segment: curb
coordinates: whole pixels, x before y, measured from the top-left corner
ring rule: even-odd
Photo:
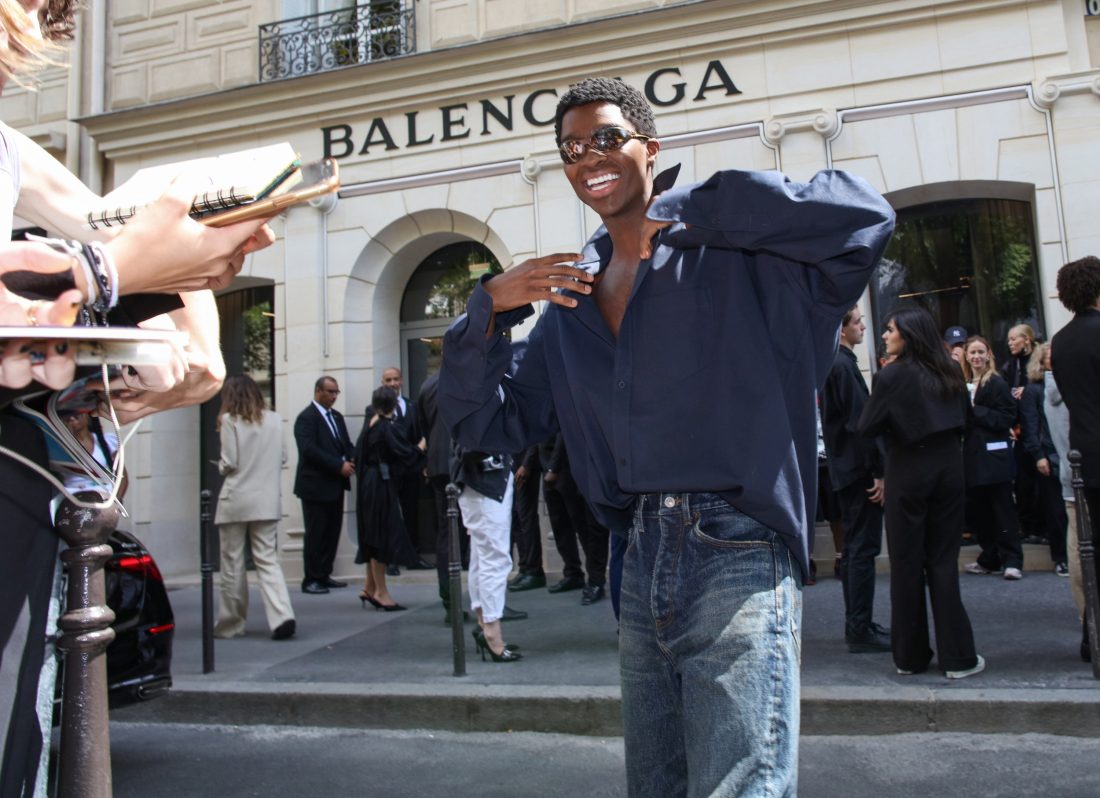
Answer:
[[[282,683],[278,685],[237,682],[212,683],[182,682],[156,701],[115,710],[111,716],[119,720],[185,724],[318,726],[342,728],[431,729],[460,732],[498,732],[521,731],[605,737],[622,735],[621,699],[618,687],[580,687],[493,685],[323,684]],[[985,689],[873,688],[806,688],[802,689],[802,735],[862,735],[922,732],[1035,733],[1080,737],[1100,737],[1100,689]]]

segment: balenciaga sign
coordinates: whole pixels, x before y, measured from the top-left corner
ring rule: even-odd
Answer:
[[[444,105],[429,111],[418,110],[405,113],[403,118],[375,117],[357,130],[350,124],[342,123],[320,128],[323,139],[323,156],[339,159],[354,155],[367,156],[378,152],[425,146],[469,138],[473,135],[490,136],[513,132],[518,113],[529,126],[538,127],[553,125],[559,90],[543,86],[521,96],[514,94]],[[715,59],[707,63],[698,81],[689,81],[678,67],[659,68],[648,75],[642,88],[649,102],[656,107],[677,106],[688,102],[704,102],[712,92],[722,92],[722,97],[741,94],[721,62]]]

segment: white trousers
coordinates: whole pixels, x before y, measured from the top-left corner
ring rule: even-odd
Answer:
[[[215,627],[215,636],[223,638],[236,637],[244,634],[249,598],[245,566],[245,544],[249,543],[258,578],[268,625],[272,631],[284,622],[295,619],[284,575],[278,562],[276,550],[277,521],[238,522],[219,524],[221,562],[220,567],[220,599],[218,617]]]
[[[465,486],[458,498],[462,519],[470,537],[470,556],[468,579],[471,609],[481,610],[483,622],[496,622],[502,617],[507,587],[507,579],[512,567],[510,548],[511,518],[513,488],[512,478],[510,474],[503,500],[499,502]]]

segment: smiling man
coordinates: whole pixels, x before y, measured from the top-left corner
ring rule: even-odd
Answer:
[[[862,180],[840,172],[822,172],[808,183],[793,183],[777,172],[724,171],[701,183],[674,188],[675,170],[654,176],[660,144],[650,107],[640,93],[617,79],[590,78],[570,88],[557,106],[556,131],[566,176],[578,197],[604,221],[580,253],[558,253],[526,261],[482,282],[446,336],[439,405],[457,440],[475,449],[517,451],[562,431],[577,484],[602,524],[629,540],[623,563],[620,650],[628,790],[631,797],[795,795],[797,770],[801,596],[817,471],[815,394],[831,367],[841,319],[862,292],[893,230],[893,210]],[[510,342],[505,331],[533,313],[531,302],[550,301],[527,341]]]

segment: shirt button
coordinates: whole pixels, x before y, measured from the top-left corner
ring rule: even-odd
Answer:
[[[626,385],[625,381],[620,381],[616,384],[618,388],[621,389],[625,388]]]
[[[663,501],[664,506],[667,508],[673,508],[676,502],[675,498],[671,496],[666,496]]]

